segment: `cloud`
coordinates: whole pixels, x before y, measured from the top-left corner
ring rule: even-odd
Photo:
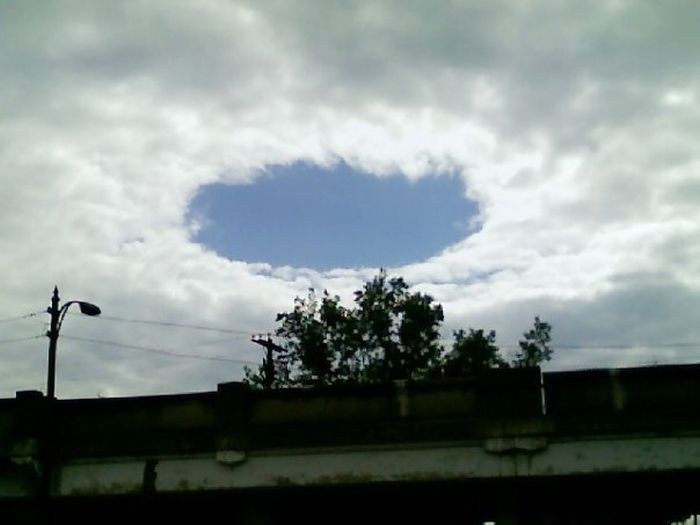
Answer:
[[[213,182],[251,183],[264,166],[302,161],[330,165],[341,160],[378,176],[399,172],[412,179],[439,172],[459,172],[480,208],[478,232],[432,257],[394,270],[444,302],[449,326],[480,324],[513,335],[525,330],[538,304],[546,305],[555,330],[583,343],[616,334],[629,341],[641,326],[655,326],[655,333],[699,339],[689,309],[671,308],[673,296],[693,305],[700,283],[698,263],[698,87],[696,3],[612,2],[452,2],[433,5],[422,2],[276,2],[172,1],[166,6],[145,2],[30,2],[5,2],[0,9],[0,102],[0,174],[3,202],[0,212],[0,319],[43,309],[56,282],[66,297],[96,302],[115,316],[220,325],[248,331],[269,330],[276,312],[290,307],[292,298],[311,286],[339,292],[346,300],[375,270],[273,268],[226,260],[193,243],[186,211],[198,188]],[[213,388],[215,382],[240,377],[241,368],[65,340],[60,345],[58,392],[63,396],[131,394]],[[66,321],[66,333],[151,347],[186,348],[202,355],[257,356],[244,339],[200,348],[201,332],[157,329],[70,317]],[[39,339],[1,347],[0,396],[44,385],[45,344]],[[0,324],[0,340],[41,334],[43,326],[34,319]],[[653,307],[658,296],[667,298],[665,309],[640,309],[632,322],[621,321],[620,312],[633,303]],[[611,362],[583,355],[564,361],[574,367]],[[663,275],[662,284],[651,285],[645,276],[651,275]]]
[[[690,312],[696,311],[700,302],[700,293],[687,287],[664,274],[639,274],[619,275],[610,290],[590,298],[562,298],[549,295],[512,302],[508,306],[497,305],[487,310],[477,310],[472,315],[476,323],[494,323],[503,328],[498,334],[498,340],[506,351],[514,352],[523,332],[530,328],[534,315],[538,315],[552,323],[555,353],[553,361],[545,365],[546,369],[555,370],[589,367],[642,366],[647,365],[697,362],[700,340]]]

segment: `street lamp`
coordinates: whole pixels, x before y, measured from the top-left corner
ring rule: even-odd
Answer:
[[[54,289],[50,307],[47,310],[51,317],[51,321],[50,328],[46,335],[49,339],[48,370],[47,387],[47,397],[51,399],[55,399],[55,380],[57,343],[61,326],[69,307],[73,304],[78,304],[82,314],[90,316],[96,316],[100,315],[101,311],[99,307],[93,304],[82,301],[70,301],[64,304],[59,309],[59,300],[60,302],[57,285]]]

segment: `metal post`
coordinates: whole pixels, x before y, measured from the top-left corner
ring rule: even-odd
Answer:
[[[50,328],[47,334],[49,340],[48,363],[47,392],[47,396],[50,400],[55,398],[55,384],[57,343],[59,334],[58,331],[59,329],[58,324],[60,311],[59,306],[60,300],[57,285],[54,289],[50,307],[47,312],[51,315]]]
[[[266,350],[265,371],[265,389],[271,389],[274,382],[274,377],[275,369],[273,355],[273,344],[271,339],[268,335]]]
[[[263,360],[263,364],[262,368],[263,374],[263,387],[266,389],[272,389],[275,379],[275,367],[273,351],[285,354],[288,350],[274,343],[269,335],[266,339],[252,337],[251,341],[262,346],[266,349],[266,356]]]

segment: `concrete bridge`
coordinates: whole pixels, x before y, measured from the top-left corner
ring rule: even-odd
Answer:
[[[19,392],[15,398],[0,400],[0,507],[3,518],[14,516],[17,522],[95,521],[95,515],[120,520],[165,519],[176,522],[225,516],[232,523],[332,523],[383,522],[497,524],[669,523],[700,511],[700,365],[540,373],[539,369],[495,370],[461,380],[426,383],[397,382],[387,385],[257,391],[239,383],[220,384],[216,392],[162,396],[51,401],[38,392]]]

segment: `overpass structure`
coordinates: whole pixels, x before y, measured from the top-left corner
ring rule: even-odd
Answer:
[[[240,383],[222,383],[215,392],[109,399],[50,400],[37,391],[18,392],[16,398],[0,400],[0,510],[4,517],[14,516],[17,522],[95,521],[95,516],[124,520],[156,519],[182,522],[223,515],[232,523],[332,523],[383,522],[497,524],[539,523],[669,523],[700,511],[700,364],[548,373],[535,369],[492,370],[472,377],[450,381],[258,391]]]

